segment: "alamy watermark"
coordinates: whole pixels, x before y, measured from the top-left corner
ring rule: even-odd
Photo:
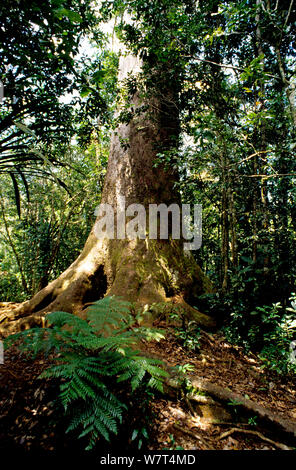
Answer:
[[[196,250],[200,248],[202,243],[202,205],[196,204],[192,208],[190,204],[172,204],[168,206],[165,204],[149,204],[147,210],[143,205],[135,203],[126,207],[126,202],[125,197],[121,196],[115,209],[111,204],[100,204],[95,211],[97,218],[94,228],[94,233],[98,239],[127,239],[131,240],[148,238],[153,240],[158,239],[178,239],[187,240],[184,243],[184,250]]]

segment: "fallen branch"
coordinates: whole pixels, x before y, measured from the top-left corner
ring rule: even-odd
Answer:
[[[274,446],[282,450],[292,450],[292,449],[284,444],[274,441],[264,436],[264,435],[257,431],[238,428],[233,428],[221,434],[218,440],[221,440],[233,434],[234,433],[240,433],[254,435],[258,437],[262,440],[269,443]]]

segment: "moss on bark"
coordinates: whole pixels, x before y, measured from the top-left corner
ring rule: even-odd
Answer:
[[[179,305],[189,317],[194,319],[203,326],[212,327],[215,322],[190,306],[199,295],[213,290],[210,282],[197,265],[191,253],[184,252],[181,240],[97,240],[93,228],[79,257],[61,276],[19,307],[0,316],[0,334],[7,335],[16,329],[25,328],[33,323],[40,324],[48,312],[60,310],[80,315],[86,303],[99,299],[104,295],[118,295],[130,301],[147,312],[147,322],[156,316],[148,315],[149,305],[156,304]],[[166,85],[161,94],[161,101],[155,96],[149,99],[148,103],[140,100],[140,93],[136,92],[130,102],[133,109],[138,109],[144,104],[148,110],[144,112],[134,112],[134,116],[128,124],[120,124],[112,136],[107,170],[101,202],[111,204],[115,210],[120,204],[123,196],[127,205],[135,203],[141,204],[147,209],[149,204],[169,204],[179,202],[180,198],[174,188],[177,176],[175,170],[153,165],[162,144],[167,149],[175,145],[179,130],[178,108],[174,103],[174,93],[168,92]],[[128,144],[123,146],[122,141]]]

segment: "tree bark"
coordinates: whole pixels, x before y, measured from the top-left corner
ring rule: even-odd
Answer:
[[[156,303],[164,303],[169,309],[177,307],[203,326],[214,327],[214,321],[188,304],[200,294],[213,291],[211,283],[196,264],[191,252],[183,252],[183,240],[129,240],[125,239],[103,240],[96,237],[94,225],[81,254],[68,269],[30,300],[22,304],[12,312],[6,312],[0,316],[2,323],[0,333],[5,336],[17,330],[43,324],[47,313],[53,311],[64,311],[80,315],[86,303],[95,301],[106,295],[120,296],[134,303],[139,308],[146,307],[145,323],[151,323],[154,319],[148,307]],[[161,203],[170,204],[179,202],[179,196],[175,191],[174,186],[177,176],[175,171],[154,165],[157,154],[161,149],[168,149],[174,146],[179,132],[179,115],[174,90],[170,89],[164,84],[163,88],[147,97],[138,90],[130,99],[130,109],[133,118],[127,123],[120,123],[111,138],[110,152],[101,203],[109,203],[116,210],[125,197],[126,206],[134,203],[143,204],[146,209],[150,203]],[[128,56],[120,59],[119,80],[124,80],[131,72],[140,70],[140,62],[133,57]],[[141,106],[145,106],[146,110],[141,112]]]

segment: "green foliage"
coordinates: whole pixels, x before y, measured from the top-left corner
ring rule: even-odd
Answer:
[[[236,407],[242,405],[242,402],[239,401],[234,399],[229,399],[231,400],[227,403],[229,407],[230,406]]]
[[[196,389],[193,386],[190,380],[187,376],[188,372],[194,372],[195,368],[193,364],[188,363],[184,363],[186,364],[177,365],[173,368],[176,374],[176,380],[181,391],[181,395],[182,399],[188,395],[198,393]]]
[[[191,351],[198,351],[200,346],[199,341],[200,333],[200,329],[195,321],[189,321],[186,325],[185,323],[180,327],[175,327],[175,334],[176,338],[180,341],[183,347]]]
[[[280,303],[275,303],[270,306],[266,305],[261,307],[257,307],[248,316],[245,311],[239,310],[231,314],[231,320],[228,326],[224,328],[227,340],[241,345],[247,350],[257,351],[262,362],[262,366],[283,374],[290,372],[295,372],[295,365],[290,358],[290,344],[295,339],[296,323],[295,294],[292,294],[290,299],[292,307],[284,309]]]
[[[186,363],[184,364],[175,366],[178,373],[182,376],[186,375],[187,372],[193,372],[194,370],[194,366],[192,364]]]
[[[180,450],[184,450],[185,449],[181,446],[177,446],[175,440],[175,438],[173,434],[169,434],[168,443],[169,441],[170,447],[166,448],[166,447],[161,450],[172,450],[176,451]]]
[[[86,314],[86,320],[64,312],[55,312],[47,316],[49,328],[36,328],[11,336],[5,341],[7,347],[12,344],[21,340],[21,349],[35,355],[41,352],[48,353],[53,352],[55,364],[46,369],[40,377],[53,377],[60,380],[60,398],[65,410],[70,417],[70,423],[67,431],[82,429],[79,437],[87,436],[89,443],[87,449],[91,449],[96,443],[99,436],[103,436],[106,440],[110,440],[110,433],[116,434],[126,406],[118,399],[114,391],[120,382],[128,382],[133,393],[144,382],[148,388],[155,390],[162,391],[162,381],[167,374],[161,367],[161,361],[144,357],[134,348],[141,338],[147,338],[146,332],[139,328],[131,328],[134,322],[133,318],[130,313],[131,304],[115,297],[107,297],[92,304]]]
[[[132,397],[132,404],[135,411],[134,415],[132,417],[132,421],[129,421],[131,431],[132,431],[130,436],[131,448],[134,448],[138,450],[142,449],[144,445],[148,443],[153,432],[153,420],[154,414],[150,406],[151,400],[155,399],[155,391],[152,389],[147,387],[145,383],[142,383],[139,388],[137,394]]]
[[[258,416],[255,415],[254,417],[250,417],[248,420],[248,424],[251,426],[255,427],[259,424],[257,423],[258,419]]]
[[[0,79],[4,86],[4,98],[0,105],[0,141],[1,211],[6,214],[6,222],[1,212],[0,251],[1,274],[0,279],[0,300],[21,301],[30,297],[56,277],[72,263],[85,241],[94,221],[94,209],[99,202],[107,161],[110,123],[116,102],[115,98],[117,79],[118,56],[104,47],[104,36],[98,29],[98,20],[91,1],[68,0],[65,4],[62,0],[40,1],[11,0],[0,6],[0,13],[3,23],[0,33]]]
[[[146,427],[143,427],[139,429],[134,429],[131,440],[137,442],[137,446],[138,450],[140,450],[143,444],[143,441],[149,439],[149,436]]]
[[[78,88],[79,80],[75,77],[77,64],[73,57],[78,54],[81,38],[90,27],[95,27],[96,20],[89,0],[83,3],[73,0],[67,1],[68,9],[64,8],[61,0],[49,1],[33,1],[29,3],[24,0],[15,1],[9,0],[0,6],[0,15],[2,19],[2,27],[0,35],[0,78],[4,85],[4,100],[1,106],[1,126],[0,172],[11,172],[18,174],[22,170],[23,174],[34,170],[41,173],[45,170],[36,164],[44,162],[43,153],[48,162],[57,163],[53,148],[59,144],[63,149],[73,135],[74,109],[59,99],[64,95]]]
[[[18,216],[14,201],[14,194],[7,175],[2,175],[1,180],[3,184],[0,199],[0,219],[1,223],[0,238],[0,263],[1,268],[0,283],[1,301],[21,301],[31,296],[46,285],[70,265],[78,255],[94,221],[94,208],[98,203],[98,199],[106,164],[106,154],[108,146],[108,139],[102,132],[102,140],[100,145],[101,159],[100,163],[96,162],[96,148],[94,143],[82,152],[78,146],[69,148],[67,153],[63,155],[63,161],[73,168],[73,172],[61,167],[55,171],[56,176],[61,179],[67,184],[68,192],[45,177],[30,176],[30,196],[29,201],[24,189],[20,187],[21,220]],[[86,181],[85,174],[90,175]]]
[[[98,19],[91,1],[68,0],[66,4],[61,0],[41,1],[9,0],[0,6],[0,15],[3,20],[0,32],[0,79],[4,87],[4,98],[0,105],[0,166],[1,182],[4,186],[4,175],[8,175],[13,188],[18,215],[21,215],[21,192],[25,192],[29,200],[34,177],[42,177],[68,190],[67,186],[57,173],[61,167],[74,171],[65,157],[74,138],[84,150],[94,136],[99,137],[104,126],[108,125],[113,113],[114,94],[117,81],[117,56],[106,49],[102,50],[105,36],[98,30]],[[83,45],[87,35],[88,43],[95,41],[92,52]]]
[[[90,1],[68,0],[41,1],[9,0],[0,7],[3,28],[0,32],[0,78],[3,82],[5,98],[0,109],[0,167],[2,187],[12,186],[3,196],[9,231],[1,229],[1,271],[0,286],[1,300],[21,300],[45,285],[75,259],[90,229],[94,207],[99,199],[106,165],[109,125],[116,105],[115,92],[128,99],[138,90],[148,98],[156,95],[162,106],[168,106],[167,96],[177,97],[171,109],[178,109],[183,140],[173,150],[159,149],[157,165],[174,168],[180,176],[177,186],[184,202],[203,205],[203,245],[193,256],[216,285],[218,292],[198,299],[198,307],[227,323],[225,330],[229,339],[259,353],[269,367],[283,371],[290,369],[287,359],[288,344],[292,336],[286,304],[290,292],[295,289],[296,267],[296,188],[295,132],[293,90],[295,79],[295,5],[290,0],[263,2],[241,0],[236,2],[206,0],[202,2],[171,0],[114,0],[101,2],[99,16],[103,21],[117,14],[116,31],[129,50],[139,55],[143,61],[143,73],[127,80],[121,90],[116,89],[117,56],[104,50],[91,57],[78,54],[82,38],[87,34],[90,41],[94,39],[96,48],[105,46]],[[182,329],[176,333],[191,349],[198,349],[198,333]],[[119,121],[127,123],[142,111],[126,103],[114,125]],[[79,201],[52,189],[52,182],[65,182],[69,192],[78,196]],[[69,142],[75,136],[79,145],[74,164],[65,157],[68,151],[75,153]],[[84,172],[80,180],[73,182],[73,167]],[[49,172],[50,162],[66,165]],[[125,10],[136,21],[125,23]],[[94,174],[91,184],[85,188],[85,179]],[[91,147],[85,149],[94,131],[95,137]],[[48,180],[38,181],[41,170]],[[127,149],[130,143],[123,138],[121,144]],[[71,103],[64,102],[65,94],[71,97]],[[29,199],[28,184],[32,202],[24,202]],[[17,205],[12,210],[13,197]]]
[[[18,274],[8,272],[1,269],[0,274],[0,295],[1,301],[6,302],[14,300],[15,301],[21,301],[25,300],[25,295],[20,293],[20,280]],[[1,263],[2,266],[5,263]]]
[[[295,219],[295,126],[292,115],[294,105],[288,102],[287,89],[293,90],[295,53],[295,8],[289,1],[277,2],[218,2],[206,1],[200,2],[125,0],[103,1],[103,12],[107,17],[112,14],[112,8],[123,18],[122,12],[126,10],[139,21],[132,25],[121,21],[118,27],[121,39],[134,51],[141,54],[144,61],[144,79],[150,90],[159,87],[162,95],[165,82],[170,84],[172,90],[178,90],[181,125],[184,137],[182,144],[174,151],[160,152],[156,163],[178,169],[180,177],[178,185],[184,202],[201,203],[203,207],[203,246],[194,256],[218,288],[224,285],[223,292],[227,297],[221,299],[221,314],[226,312],[230,303],[240,302],[249,311],[260,305],[279,300],[283,302],[294,288],[296,272]],[[160,81],[153,81],[151,71],[159,70]],[[224,232],[227,239],[222,253],[222,237]],[[279,73],[281,66],[287,78]]]
[[[239,414],[239,408],[242,404],[243,403],[239,401],[234,399],[230,399],[228,403],[226,404],[231,407],[232,407],[233,412],[237,417]]]

